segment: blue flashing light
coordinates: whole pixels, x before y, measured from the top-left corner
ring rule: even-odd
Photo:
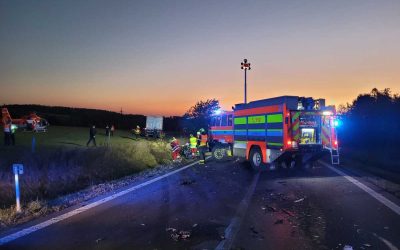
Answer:
[[[215,115],[219,115],[223,112],[221,111],[223,110],[219,109],[215,111],[214,112]]]
[[[340,127],[342,125],[342,121],[337,119],[336,120],[335,119],[333,123],[334,127]]]

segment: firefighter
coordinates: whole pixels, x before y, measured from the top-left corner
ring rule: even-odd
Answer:
[[[170,145],[172,149],[172,155],[173,161],[177,161],[180,157],[180,147],[179,142],[174,136],[171,141]]]
[[[17,126],[13,124],[11,126],[11,131],[10,135],[11,145],[15,146],[15,133],[17,129]]]
[[[110,128],[107,124],[105,130],[105,135],[108,136],[110,135]]]
[[[134,130],[134,133],[136,137],[136,139],[138,139],[140,135],[141,132],[140,127],[138,124]]]
[[[6,146],[10,145],[11,130],[11,126],[12,124],[11,119],[7,118],[4,121],[4,145]]]
[[[190,134],[190,136],[189,140],[192,156],[193,158],[196,157],[197,149],[197,138],[192,135],[194,134]]]
[[[114,125],[112,125],[110,131],[110,135],[113,136],[115,129]]]
[[[96,129],[94,124],[90,129],[89,134],[90,137],[87,143],[87,146],[89,146],[90,142],[94,142],[93,143],[95,147],[97,146],[96,143],[95,137],[96,133]]]
[[[199,163],[201,164],[205,164],[205,155],[208,150],[208,137],[204,129],[201,129],[200,141],[199,148],[201,158]]]

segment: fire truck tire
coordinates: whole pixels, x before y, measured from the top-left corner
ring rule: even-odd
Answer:
[[[249,158],[250,164],[253,169],[257,171],[260,171],[265,169],[265,165],[262,160],[262,153],[260,149],[258,148],[253,148],[250,152],[250,156]]]
[[[222,161],[226,160],[226,148],[225,148],[217,145],[212,148],[212,157],[217,161]]]

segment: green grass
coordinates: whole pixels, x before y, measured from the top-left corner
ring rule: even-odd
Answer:
[[[0,149],[0,209],[10,207],[14,202],[14,181],[11,167],[13,163],[24,163],[25,173],[20,177],[22,201],[26,204],[36,200],[47,200],[85,188],[91,185],[120,178],[162,164],[167,164],[171,162],[171,153],[168,141],[164,140],[147,140],[143,138],[135,140],[129,131],[115,131],[114,136],[110,138],[110,144],[108,145],[104,129],[97,129],[96,140],[98,147],[86,147],[86,143],[89,138],[89,128],[63,127],[50,126],[47,133],[35,133],[18,131],[16,135],[16,146],[4,147],[3,142],[3,134],[0,135],[1,144]],[[31,152],[32,138],[36,141],[35,152]]]

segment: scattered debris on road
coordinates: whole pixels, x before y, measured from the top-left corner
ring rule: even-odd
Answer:
[[[100,243],[101,240],[102,242],[103,238],[99,238],[94,241],[98,244],[99,243]]]
[[[191,233],[190,231],[178,230],[174,228],[167,228],[166,231],[171,233],[170,236],[174,241],[186,240],[191,237]]]
[[[295,200],[294,203],[296,203],[304,201],[305,198],[300,198],[302,199]]]
[[[185,179],[186,180],[182,180],[180,184],[183,185],[190,185],[195,183],[196,181],[195,180]]]
[[[281,211],[292,217],[296,216],[293,214],[295,213],[291,213],[293,212],[287,210],[283,208],[282,207]]]
[[[349,245],[345,245],[343,248],[343,250],[353,250],[353,247]]]
[[[283,224],[284,222],[284,220],[283,219],[279,219],[277,220],[276,220],[274,224],[276,225],[279,224]]]

